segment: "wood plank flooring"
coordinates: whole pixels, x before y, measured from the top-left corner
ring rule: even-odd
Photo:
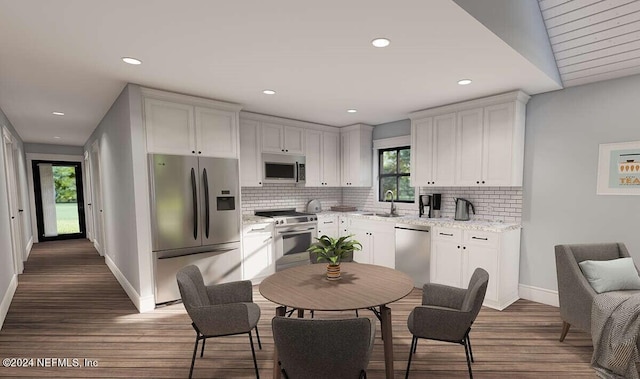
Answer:
[[[54,377],[75,378],[110,377],[185,378],[188,374],[195,335],[188,316],[181,304],[161,308],[140,315],[91,244],[85,240],[36,243],[19,281],[19,285],[0,335],[0,358],[70,358],[77,358],[82,366],[85,358],[97,362],[97,367],[56,367],[0,368],[0,377]],[[592,349],[591,339],[584,333],[571,330],[564,343],[558,342],[561,325],[558,308],[521,300],[501,312],[483,307],[470,334],[476,362],[472,365],[475,378],[594,378],[595,374],[589,365]],[[255,378],[247,335],[209,339],[203,358],[197,358],[193,377],[206,378]],[[468,378],[463,346],[458,345],[421,340],[412,363],[411,378]],[[390,305],[392,312],[396,378],[404,378],[411,336],[406,326],[407,315],[421,300],[421,291],[416,289],[407,297]],[[273,344],[270,322],[275,312],[275,305],[260,296],[258,288],[254,286],[254,299],[263,310],[259,325],[263,346],[257,353],[261,378],[271,378]],[[384,377],[383,350],[378,321],[376,340],[367,376],[373,379]],[[353,317],[353,312],[343,313],[317,312],[316,317]],[[368,311],[360,311],[361,316],[374,318]]]

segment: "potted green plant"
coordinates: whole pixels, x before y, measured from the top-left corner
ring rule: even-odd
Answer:
[[[327,261],[327,279],[332,280],[336,280],[340,279],[340,263],[344,255],[363,249],[361,243],[354,239],[350,239],[353,235],[344,236],[336,239],[323,234],[320,238],[316,238],[317,242],[313,243],[307,250],[317,256],[317,261]]]

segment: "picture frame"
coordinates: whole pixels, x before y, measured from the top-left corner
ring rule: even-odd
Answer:
[[[640,141],[629,141],[631,142],[599,144],[599,153],[597,179],[597,195],[640,195]]]

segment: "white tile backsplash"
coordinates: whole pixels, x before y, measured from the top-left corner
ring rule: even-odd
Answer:
[[[312,188],[298,187],[294,184],[264,184],[263,187],[241,187],[242,203],[242,214],[253,214],[255,210],[265,209],[286,208],[294,208],[298,211],[304,211],[309,200],[314,199],[320,200],[323,210],[329,210],[330,206],[340,205],[342,201],[342,189],[338,187],[323,188],[319,187]]]
[[[442,194],[441,217],[446,218],[453,218],[455,214],[455,203],[454,198],[460,197],[469,200],[474,206],[476,213],[471,215],[472,219],[511,222],[520,223],[522,210],[522,187],[483,187],[479,188],[473,187],[420,187],[420,194],[429,194],[438,193]],[[374,188],[344,188],[342,196],[344,205],[351,205],[361,209],[387,212],[390,209],[388,205],[379,206]],[[411,210],[399,209],[400,214],[418,215],[418,205],[416,204]]]
[[[299,211],[304,211],[308,201],[312,199],[319,199],[324,210],[329,210],[331,206],[340,205],[354,206],[360,210],[388,212],[389,204],[379,205],[374,188],[314,188],[298,187],[294,184],[266,184],[262,187],[242,187],[242,214],[253,214],[256,209],[293,208]],[[472,219],[511,222],[520,223],[522,210],[522,187],[440,187],[428,188],[422,187],[419,194],[427,194],[438,193],[442,194],[442,202],[441,217],[448,218],[453,218],[455,213],[455,205],[454,198],[461,197],[466,199],[473,203],[477,214],[471,215]],[[408,209],[399,209],[399,213],[405,215],[418,215],[418,205],[416,204]]]

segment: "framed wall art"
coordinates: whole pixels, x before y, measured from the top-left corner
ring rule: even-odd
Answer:
[[[599,155],[597,181],[597,194],[602,195],[640,195],[640,141],[633,141],[632,142],[601,144],[599,146]]]

